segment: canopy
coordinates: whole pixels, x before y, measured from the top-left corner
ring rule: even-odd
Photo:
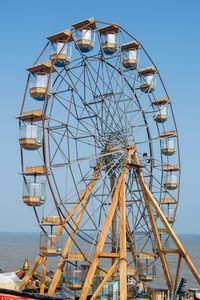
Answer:
[[[20,280],[17,275],[13,272],[8,272],[6,273],[1,273],[0,276],[0,288],[13,289],[13,290],[17,289],[18,285],[18,284],[20,281]]]

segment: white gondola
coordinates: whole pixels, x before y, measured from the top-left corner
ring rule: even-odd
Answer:
[[[141,261],[140,260],[138,269],[139,271],[139,277],[141,281],[146,282],[150,282],[154,280],[155,280],[156,276],[156,266],[153,264],[148,262],[148,260],[144,261]]]
[[[36,100],[40,101],[44,101],[46,97],[47,99],[50,97],[51,83],[51,79],[48,77],[51,76],[45,73],[39,73],[37,74],[33,74],[31,75],[30,84],[30,96]]]
[[[101,36],[102,45],[102,49],[105,55],[112,55],[116,53],[118,51],[119,47],[119,39],[118,35],[119,31],[119,27],[117,25],[113,24],[103,28],[98,29]]]
[[[175,208],[169,207],[168,207],[166,216],[169,223],[174,223],[175,221]]]
[[[171,174],[173,173],[169,173],[165,176],[164,177],[164,182],[163,184],[165,188],[169,190],[173,190],[177,188],[178,186],[178,179],[177,175]]]
[[[95,42],[95,35],[94,30],[96,27],[94,18],[91,18],[84,20],[77,23],[73,24],[73,26],[76,31],[76,46],[82,53],[86,53],[90,51],[94,48]]]
[[[94,48],[95,40],[95,35],[91,28],[86,29],[88,28],[80,30],[77,34],[78,34],[78,40],[76,42],[77,47],[79,48],[81,52],[86,53],[90,51]]]
[[[136,69],[137,65],[137,51],[135,50],[129,50],[127,53],[127,58],[123,59],[123,67],[127,69]]]
[[[46,183],[43,181],[37,182],[33,182],[26,180],[25,182],[24,180],[23,193],[23,201],[26,205],[36,207],[36,206],[40,206],[44,204],[46,199]]]
[[[176,151],[176,144],[174,139],[172,138],[165,138],[167,139],[163,139],[161,142],[161,153],[167,156],[169,156],[173,155]]]
[[[20,124],[20,131],[19,142],[22,148],[28,150],[35,150],[39,149],[42,145],[42,132],[40,128],[35,124],[31,124],[27,123],[29,124]]]
[[[123,53],[123,59],[122,61],[123,67],[129,70],[132,70],[137,68],[138,52],[137,54],[139,47],[139,43],[135,41],[131,41],[133,42],[126,44],[121,47],[121,49]]]
[[[64,67],[70,64],[71,60],[71,47],[69,43],[73,41],[73,36],[72,38],[71,30],[67,29],[66,30],[61,32],[55,33],[55,34],[48,37],[46,38],[50,41],[51,45],[51,52],[50,59],[52,64],[57,67]]]
[[[102,48],[105,54],[108,55],[112,55],[118,51],[118,37],[116,33],[114,32],[109,32],[105,35],[103,35],[102,40]]]
[[[143,82],[142,83],[140,86],[140,90],[145,93],[151,93],[155,90],[156,84],[156,73],[157,71],[155,67],[153,66],[146,69],[140,70],[139,73],[141,76]]]
[[[160,106],[158,110],[154,116],[154,120],[158,123],[163,123],[168,120],[168,106],[164,105],[166,106]]]
[[[48,235],[42,232],[40,236],[40,250],[41,254],[48,256],[56,256],[60,254],[62,250],[63,244],[62,235],[58,235],[52,234]]]
[[[57,67],[64,67],[69,65],[71,61],[71,51],[72,49],[70,45],[63,42],[55,42],[51,44],[51,54],[50,59],[51,57],[51,62]]]
[[[162,210],[165,216],[169,223],[174,223],[176,219],[175,220],[176,209],[176,205],[174,204],[177,204],[172,202],[172,200],[170,204],[170,200],[168,203],[164,202],[163,204],[162,202]]]
[[[75,267],[67,266],[65,270],[65,284],[69,289],[74,290],[78,290],[82,289],[86,277],[87,271],[87,269],[82,267]]]
[[[31,74],[30,81],[30,96],[36,100],[40,101],[44,101],[45,99],[49,99],[51,95],[51,75],[55,70],[52,65],[51,61],[47,61],[43,63],[38,65],[35,65],[27,69],[30,73]]]
[[[137,260],[139,276],[140,280],[145,282],[149,282],[153,281],[156,277],[156,267],[153,261],[155,260],[157,256],[156,253],[152,252],[139,252],[137,256],[138,262]],[[154,244],[155,241],[153,241],[153,244]],[[155,245],[152,247],[155,248]]]
[[[152,93],[155,89],[156,84],[155,77],[152,73],[151,75],[149,75],[144,78],[143,79],[144,83],[140,86],[141,91],[145,93]]]

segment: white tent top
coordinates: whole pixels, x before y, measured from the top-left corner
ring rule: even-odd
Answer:
[[[20,280],[14,272],[8,272],[6,273],[1,273],[0,276],[0,284],[3,284],[16,283],[20,282]]]

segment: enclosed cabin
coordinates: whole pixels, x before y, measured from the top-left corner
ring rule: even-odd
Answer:
[[[176,132],[174,131],[170,131],[166,132],[162,132],[160,133],[160,137],[165,137],[163,138],[165,139],[161,140],[161,153],[167,156],[169,156],[173,155],[176,151],[176,141],[174,137],[176,137]],[[179,167],[177,166],[170,165],[166,165],[162,167],[165,172],[166,170],[166,174],[163,179],[163,184],[166,189],[171,190],[176,189],[178,186],[178,176],[173,172],[179,171]]]
[[[19,142],[22,148],[26,150],[38,150],[42,145],[42,132],[40,127],[37,126],[39,125],[32,123],[34,124],[21,124],[20,127],[20,131]]]
[[[162,106],[158,106],[157,109],[156,114],[154,116],[154,121],[156,121],[158,123],[163,123],[167,121],[168,119],[168,106],[166,105],[160,105]]]
[[[68,28],[67,30],[60,32],[46,38],[50,41],[51,51],[50,59],[52,64],[56,67],[61,68],[65,67],[69,65],[71,61],[71,56],[72,48],[70,44],[73,40],[71,33],[71,32]]]
[[[161,142],[161,153],[166,156],[170,156],[174,154],[175,154],[176,150],[176,140],[174,138],[168,137],[164,139]]]
[[[96,27],[95,20],[94,18],[90,18],[74,24],[73,25],[73,26],[76,32],[76,37],[75,42],[76,40],[76,46],[82,53],[86,53],[90,51],[94,48],[95,42],[95,34],[94,30]]]
[[[140,70],[139,73],[141,77],[142,81],[142,84],[140,86],[140,90],[145,93],[151,93],[155,90],[156,84],[156,74],[157,70],[156,70],[155,66],[153,66],[148,68]]]
[[[139,47],[139,43],[137,41],[133,41],[130,43],[126,44],[121,47],[121,49],[123,53],[123,58],[122,63],[124,68],[130,70],[136,69],[137,68],[138,52],[137,54]]]
[[[176,207],[177,202],[175,198],[174,198],[165,191],[161,196],[160,203],[165,210],[172,207]],[[169,165],[167,164],[163,166],[163,171],[169,176],[173,175],[174,173],[177,174],[180,170],[179,166],[175,165]],[[168,181],[169,183],[169,178],[165,178],[168,177],[164,175],[165,180],[164,182],[165,186]]]
[[[28,112],[23,113],[19,116],[16,118],[20,120],[19,127],[19,142],[21,147],[26,150],[38,150],[42,145],[42,129],[40,124],[39,126],[39,122],[46,120],[47,118],[48,117],[44,116],[41,109],[37,109],[39,110],[35,110]]]
[[[73,267],[70,265],[68,263],[65,269],[65,284],[69,289],[74,290],[81,290],[84,284],[88,269],[88,267],[86,266],[75,266]]]
[[[178,185],[178,177],[177,175],[172,173],[173,172],[167,172],[167,173],[163,178],[163,183],[164,187],[168,190],[172,190],[177,189]]]
[[[164,205],[166,206],[162,208],[163,211],[165,216],[169,223],[174,223],[176,221],[175,216],[175,209],[174,205],[170,205],[170,204],[168,205]]]
[[[43,63],[38,65],[35,65],[27,69],[30,73],[31,74],[30,79],[30,86],[29,93],[30,91],[30,96],[36,100],[40,101],[44,101],[45,99],[49,99],[51,96],[51,92],[52,84],[51,75],[55,70],[51,63],[51,61],[47,61]]]
[[[44,176],[47,172],[45,166],[34,166],[32,167],[26,167],[26,170],[22,174],[24,178],[23,195],[23,202],[29,206],[35,207],[40,206],[44,204],[46,199],[46,184],[45,180],[41,179],[37,179],[40,178]]]
[[[61,251],[62,251],[63,243],[62,235],[50,234],[46,234],[42,232],[41,231],[40,238],[40,253],[47,256],[55,256],[60,255]]]
[[[23,201],[26,205],[34,207],[43,205],[45,203],[46,197],[46,182],[43,180],[37,182],[35,177],[33,181],[29,179],[24,180],[23,191]]]
[[[165,216],[169,223],[174,223],[176,220],[175,216],[176,214],[177,202],[176,198],[173,198],[170,194],[170,197],[167,191],[164,191],[160,201],[161,208]]]
[[[156,267],[154,263],[155,257],[156,259],[156,255],[155,253],[147,252],[141,252],[137,255],[138,267],[139,275],[139,279],[144,282],[150,282],[156,279]]]
[[[111,24],[111,25],[98,29],[99,32],[101,37],[101,44],[104,54],[108,55],[112,55],[116,53],[118,51],[119,47],[119,33],[120,29],[118,25],[114,24]]]
[[[167,97],[162,97],[164,98],[159,98],[152,101],[153,106],[157,108],[157,111],[155,115],[154,116],[154,120],[158,123],[163,123],[168,120],[168,105],[169,101]]]

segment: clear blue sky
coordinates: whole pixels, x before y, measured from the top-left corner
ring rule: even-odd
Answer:
[[[27,75],[25,68],[31,65],[45,42],[45,37],[69,27],[75,22],[92,16],[99,20],[118,23],[138,39],[145,47],[154,60],[160,70],[167,88],[172,100],[180,136],[182,168],[182,179],[181,198],[176,226],[177,232],[182,233],[193,233],[200,234],[200,197],[199,193],[200,179],[200,100],[199,94],[200,84],[200,1],[196,0],[159,0],[146,1],[122,0],[103,0],[99,1],[85,0],[68,1],[36,0],[0,0],[1,75],[0,92],[1,98],[1,118],[0,135],[1,139],[0,158],[1,162],[0,167],[1,172],[0,177],[0,231],[35,231],[37,227],[31,210],[23,204],[21,199],[22,189],[22,182],[18,173],[20,169],[20,156],[18,142],[18,122],[14,119],[19,112]]]

